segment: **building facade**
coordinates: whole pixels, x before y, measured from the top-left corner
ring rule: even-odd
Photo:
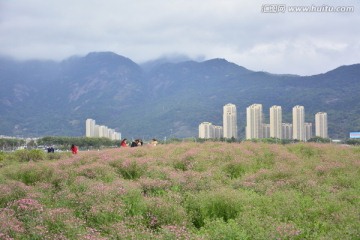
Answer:
[[[270,133],[271,127],[270,129],[270,124],[262,124],[263,128],[263,138],[270,138]]]
[[[214,126],[209,122],[202,122],[199,126],[199,138],[207,139],[214,138],[215,133]]]
[[[108,138],[112,140],[120,140],[121,138],[121,134],[117,132],[113,129],[108,128],[107,126],[101,125],[97,125],[95,120],[91,119],[87,119],[85,122],[85,136],[88,137],[101,137]]]
[[[305,119],[305,111],[303,106],[297,105],[295,106],[294,106],[292,110],[293,124],[293,139],[295,139],[301,141],[305,141],[305,131],[304,127]]]
[[[282,123],[282,139],[293,139],[293,128],[291,123]]]
[[[95,120],[91,119],[87,119],[86,122],[86,137],[92,137],[94,136],[95,126]]]
[[[270,137],[275,138],[282,139],[282,110],[281,106],[277,106],[275,105],[270,108]]]
[[[214,138],[219,139],[223,137],[223,127],[221,126],[214,126]]]
[[[327,113],[323,112],[319,112],[315,114],[315,135],[319,137],[326,138],[328,138],[328,128],[327,117]]]
[[[260,104],[253,104],[247,108],[246,115],[247,122],[246,129],[246,139],[254,139],[263,138],[263,128],[262,123],[263,125],[262,105]]]
[[[238,138],[237,119],[237,114],[236,107],[234,104],[228,103],[230,104],[226,104],[223,108],[223,137],[226,138],[233,138],[237,139]]]
[[[292,139],[302,141],[306,141],[314,136],[313,127],[313,123],[305,123],[305,111],[304,106],[297,105],[292,108],[292,123],[282,123],[282,107],[275,105],[270,108],[269,124],[264,124],[264,115],[262,109],[262,104],[253,104],[246,108],[246,125],[245,129],[246,139],[274,138],[281,139]],[[223,106],[223,126],[215,126],[208,122],[204,122],[199,125],[199,138],[238,138],[237,113],[236,106],[230,103]],[[324,112],[318,112],[315,116],[315,135],[324,138],[328,138],[328,133],[327,114]],[[96,132],[96,124],[95,126],[95,134]]]
[[[307,141],[313,137],[313,134],[312,123],[304,123],[305,137],[304,135],[305,141]]]

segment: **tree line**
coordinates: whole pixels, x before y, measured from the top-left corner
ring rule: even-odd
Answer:
[[[120,145],[120,140],[111,140],[107,138],[100,138],[78,137],[61,137],[47,136],[37,140],[37,145],[48,146],[56,146],[59,148],[69,148],[73,144],[79,147],[80,148],[85,148],[89,149],[93,148],[112,147],[119,147]]]
[[[76,145],[81,149],[96,149],[103,148],[120,147],[120,140],[111,140],[107,138],[100,138],[78,137],[45,136],[36,140],[32,140],[26,143],[25,139],[15,138],[0,138],[0,150],[6,151],[18,149],[18,148],[23,146],[29,149],[41,147],[54,146],[59,149],[64,150],[69,149],[72,144]],[[198,142],[215,141],[238,142],[239,140],[233,139],[203,139],[197,138],[183,139],[179,139],[173,138],[164,142],[160,141],[159,143],[172,143],[186,141],[194,141]],[[272,138],[267,139],[254,139],[250,141],[258,142],[277,143],[286,144],[295,142],[297,141],[291,140],[278,139]],[[360,145],[360,139],[347,139],[341,142],[350,145]],[[316,142],[327,143],[331,142],[330,139],[324,139],[319,137],[315,137],[307,141],[309,142]]]
[[[84,149],[91,149],[95,148],[95,149],[107,147],[118,147],[120,144],[120,140],[112,140],[105,138],[99,138],[77,137],[63,137],[51,136],[47,136],[34,140],[30,140],[27,143],[25,139],[15,138],[0,138],[0,150],[6,151],[15,150],[21,148],[33,149],[34,148],[53,146],[57,148],[62,150],[69,149],[72,144]]]

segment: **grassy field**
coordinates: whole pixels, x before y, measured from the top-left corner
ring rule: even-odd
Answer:
[[[98,151],[81,152],[77,155],[55,153],[54,155],[37,152],[22,151],[10,154],[0,153],[0,239],[215,239],[360,239],[360,148],[328,144],[297,144],[281,145],[249,142],[235,143],[206,142],[202,143],[183,143],[133,148],[121,148]]]

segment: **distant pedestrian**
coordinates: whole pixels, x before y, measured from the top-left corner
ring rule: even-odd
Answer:
[[[54,153],[54,148],[55,147],[51,146],[47,148],[47,152],[50,153]]]
[[[128,145],[126,141],[128,140],[126,138],[122,140],[120,144],[120,147],[127,147]]]
[[[131,147],[136,147],[140,145],[140,143],[139,139],[137,139],[131,143]]]
[[[158,142],[155,138],[153,140],[152,138],[151,145],[155,146],[159,143]]]
[[[77,154],[78,150],[77,145],[76,147],[73,143],[71,147],[72,154]]]

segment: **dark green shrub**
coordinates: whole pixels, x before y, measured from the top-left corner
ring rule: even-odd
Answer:
[[[195,227],[199,228],[204,226],[205,220],[210,219],[221,219],[226,222],[237,217],[241,210],[241,205],[240,199],[238,199],[235,192],[231,191],[222,190],[215,192],[203,192],[196,195],[189,195],[186,201],[186,208],[188,213],[191,217],[192,222]]]
[[[43,160],[47,157],[46,156],[45,152],[39,149],[26,150],[26,149],[24,150],[18,150],[14,153],[17,160],[21,162],[38,161]]]
[[[224,168],[224,172],[232,179],[238,178],[242,176],[246,171],[244,165],[240,163],[230,162],[232,163],[228,163]]]
[[[111,166],[116,168],[118,173],[120,173],[123,178],[128,179],[138,179],[146,172],[147,168],[148,167],[144,164],[140,164],[138,163],[134,160],[130,161],[126,161],[121,163],[117,162],[114,162],[110,164]]]
[[[174,165],[173,163],[174,168],[178,170],[185,171],[189,170],[191,167],[191,160],[187,159],[182,159],[174,161]]]

